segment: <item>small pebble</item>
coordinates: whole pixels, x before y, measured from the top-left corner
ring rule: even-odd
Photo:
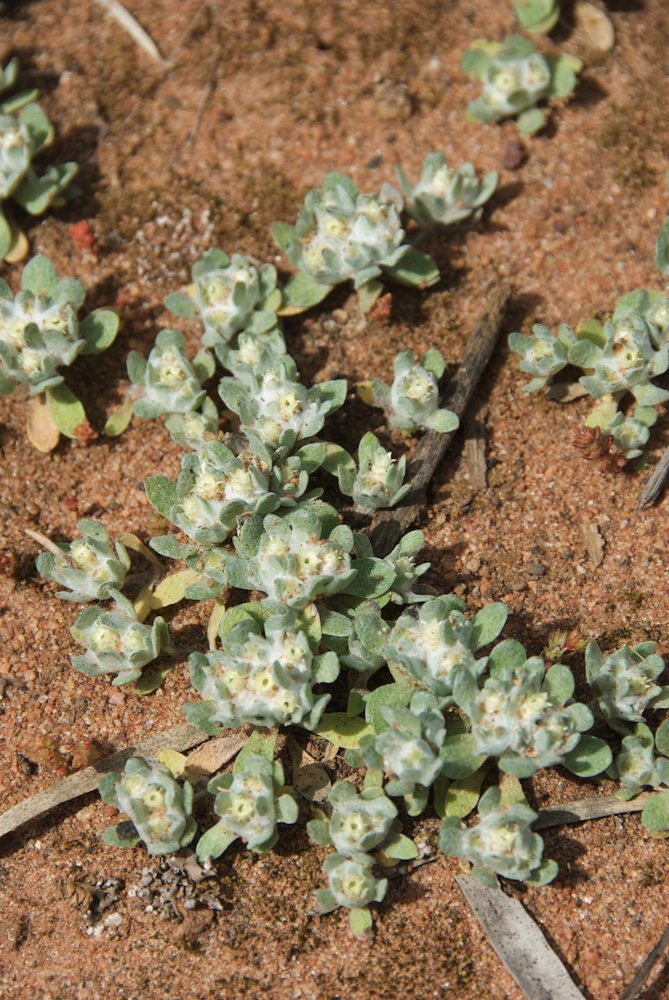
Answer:
[[[515,140],[507,143],[502,159],[502,165],[504,169],[513,171],[518,169],[523,165],[527,158],[527,152],[524,146],[521,142]]]

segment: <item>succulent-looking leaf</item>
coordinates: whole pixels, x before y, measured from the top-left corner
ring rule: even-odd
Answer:
[[[313,729],[314,733],[335,745],[347,749],[356,749],[360,746],[360,742],[363,737],[372,733],[372,728],[360,718],[352,718],[342,711],[335,713],[326,713],[322,717],[319,725]]]
[[[373,921],[370,909],[366,908],[353,908],[350,910],[349,919],[351,931],[357,937],[365,936],[371,929],[373,925]]]
[[[132,420],[133,410],[133,400],[128,396],[122,404],[112,411],[105,424],[104,429],[105,436],[112,437],[120,436],[127,428]]]
[[[609,767],[612,761],[612,751],[606,742],[596,737],[585,735],[580,740],[576,748],[565,756],[564,761],[565,766],[573,773],[581,777],[591,777],[601,773]]]
[[[278,315],[287,316],[299,314],[316,305],[325,299],[332,289],[332,286],[318,282],[309,275],[302,273],[298,273],[291,278],[283,290],[283,303]]]
[[[72,392],[62,383],[47,390],[46,394],[47,406],[52,421],[62,434],[70,438],[76,437],[76,431],[86,420],[86,414],[82,404]]]

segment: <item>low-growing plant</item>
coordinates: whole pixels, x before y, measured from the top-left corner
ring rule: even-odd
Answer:
[[[240,418],[242,431],[255,433],[269,448],[292,448],[296,442],[315,436],[323,427],[326,417],[341,407],[345,400],[347,385],[345,380],[331,380],[307,389],[296,379],[297,369],[291,358],[287,355],[275,362],[269,370],[256,370],[248,386],[236,378],[223,378],[219,386],[219,392],[226,406]]]
[[[408,815],[418,815],[424,811],[429,797],[429,790],[443,770],[442,748],[447,735],[445,721],[437,700],[428,692],[416,691],[408,705],[381,706],[375,720],[374,733],[363,737],[360,743],[360,759],[369,768],[382,771],[392,779],[384,787],[390,796],[403,796]],[[352,763],[359,763],[358,755],[349,757]]]
[[[406,468],[406,458],[394,459],[391,453],[386,451],[374,434],[368,432],[361,439],[358,448],[358,465],[344,452],[343,460],[336,466],[340,490],[345,496],[350,496],[358,509],[365,510],[375,510],[392,507],[399,503],[411,489],[411,483],[404,483]]]
[[[50,206],[62,204],[64,192],[78,171],[78,165],[73,162],[48,166],[41,175],[34,168],[33,161],[45,149],[53,144],[55,136],[54,128],[45,112],[35,101],[39,91],[33,90],[20,92],[11,97],[5,96],[16,84],[19,66],[17,58],[13,58],[0,72],[0,259],[16,263],[28,254],[28,240],[16,222],[9,202],[13,202],[34,217],[44,214]]]
[[[569,365],[583,370],[583,374],[579,379],[580,387],[597,402],[585,420],[585,426],[598,433],[629,461],[641,456],[658,416],[658,408],[669,399],[669,392],[652,381],[669,369],[669,298],[656,291],[640,290],[623,295],[617,302],[610,318],[604,321],[585,319],[574,329],[566,324],[561,325],[556,336],[543,324],[534,324],[530,337],[514,332],[509,337],[510,349],[521,356],[520,369],[534,377],[522,390],[528,394],[539,390]],[[669,274],[669,220],[657,240],[656,263],[665,274]]]
[[[203,346],[216,348],[233,340],[238,333],[247,332],[256,336],[265,333],[277,325],[276,313],[283,299],[277,285],[277,273],[274,267],[243,255],[235,254],[230,258],[223,250],[211,249],[192,268],[193,284],[187,293],[172,293],[165,299],[165,305],[176,315],[183,318],[200,318],[204,326],[202,340]]]
[[[665,720],[658,728],[655,735],[645,723],[638,723],[633,732],[623,738],[621,749],[607,773],[620,781],[621,787],[618,794],[623,799],[631,799],[638,795],[644,788],[657,788],[662,785],[669,785],[669,721]]]
[[[166,329],[157,334],[156,343],[146,360],[137,352],[131,352],[127,360],[128,374],[136,390],[134,414],[142,418],[155,418],[164,414],[187,414],[197,410],[207,397],[202,384],[214,375],[215,363],[210,351],[202,349],[191,362],[186,354],[184,338],[177,330]]]
[[[473,619],[468,620],[463,613],[464,603],[452,595],[433,598],[422,604],[416,613],[409,611],[402,613],[389,632],[383,648],[391,670],[397,680],[412,679],[437,696],[443,706],[454,703],[454,684],[466,673],[477,679],[487,667],[487,657],[476,658],[476,651],[489,643],[498,636],[505,624],[507,613],[506,606],[499,604],[489,605]]]
[[[243,840],[247,847],[257,853],[263,853],[271,849],[278,840],[277,823],[294,824],[298,817],[298,808],[295,799],[285,791],[283,769],[278,761],[271,761],[261,754],[249,753],[237,761],[231,774],[218,775],[208,783],[208,791],[215,796],[214,809],[219,818],[218,823],[207,831],[200,839],[197,846],[198,857],[203,861],[218,857],[237,839]]]
[[[362,383],[358,388],[358,393],[365,402],[384,408],[390,426],[408,432],[413,432],[420,429],[429,429],[445,433],[457,430],[460,420],[451,410],[439,408],[439,392],[438,383],[445,369],[445,361],[440,351],[432,347],[417,364],[412,350],[401,351],[396,357],[394,363],[395,377],[390,387],[377,378],[370,383]]]
[[[625,734],[629,732],[629,723],[642,723],[648,709],[669,707],[669,686],[663,686],[657,682],[664,671],[664,660],[656,651],[656,643],[647,641],[631,648],[624,646],[605,657],[595,641],[588,643],[585,654],[586,675],[593,695],[592,707],[615,731]]]
[[[315,695],[313,688],[317,683],[332,683],[339,674],[339,661],[334,651],[318,654],[312,647],[303,617],[290,610],[264,616],[257,607],[250,605],[247,620],[238,621],[226,632],[226,617],[222,619],[218,634],[223,631],[222,648],[205,654],[196,652],[190,655],[189,664],[193,686],[206,700],[185,707],[185,715],[201,726],[231,728],[247,723],[269,728],[275,725],[303,724],[312,729],[317,725],[330,699],[330,694]]]
[[[531,830],[531,826],[538,818],[538,814],[529,807],[521,794],[520,801],[504,801],[503,789],[492,787],[481,796],[478,806],[479,822],[473,826],[465,828],[457,817],[447,817],[443,820],[438,844],[445,854],[463,858],[472,864],[472,874],[491,888],[498,888],[497,875],[534,885],[543,885],[553,880],[559,870],[554,860],[543,860],[543,839]]]
[[[142,841],[151,855],[172,854],[192,841],[197,831],[197,826],[192,816],[193,790],[189,782],[179,783],[165,766],[134,757],[126,762],[124,773],[113,772],[103,775],[99,783],[100,794],[104,801],[116,807],[129,817],[129,822],[123,822],[106,830],[102,838],[112,846],[131,847]]]
[[[319,913],[326,914],[339,907],[348,908],[350,916],[350,927],[354,934],[362,935],[372,927],[372,919],[369,904],[382,902],[387,892],[388,880],[377,876],[374,871],[374,858],[364,853],[356,853],[350,856],[334,852],[326,858],[323,868],[328,876],[328,888],[317,890],[316,899]]]
[[[326,176],[320,189],[313,189],[306,195],[304,207],[294,226],[279,221],[271,227],[274,240],[299,272],[284,289],[284,313],[298,312],[322,301],[337,284],[352,280],[364,311],[370,308],[383,289],[379,278],[385,277],[404,285],[425,288],[437,282],[440,273],[431,257],[406,242],[401,220],[403,200],[399,192],[387,183],[378,194],[361,194],[351,179],[340,173],[331,173]]]
[[[486,123],[497,122],[510,118],[517,118],[517,127],[521,133],[534,134],[547,124],[546,114],[536,106],[542,101],[554,98],[565,99],[573,93],[583,64],[571,55],[544,55],[537,50],[530,40],[518,36],[511,36],[501,43],[478,40],[462,55],[462,66],[465,73],[481,82],[484,88],[481,96],[468,104],[469,119]]]
[[[318,845],[334,845],[336,853],[326,856],[323,868],[328,876],[328,889],[318,891],[316,896],[319,913],[326,913],[339,906],[349,909],[351,930],[357,934],[364,933],[373,924],[368,904],[383,901],[387,887],[387,880],[378,878],[374,873],[374,865],[391,866],[399,860],[410,860],[417,857],[418,851],[413,841],[398,832],[397,809],[381,788],[369,787],[359,793],[353,784],[347,781],[339,781],[331,789],[328,796],[329,814],[319,809],[317,817],[307,824],[308,834]]]
[[[85,655],[71,657],[72,665],[81,673],[94,677],[112,674],[116,675],[112,683],[117,686],[134,682],[140,678],[144,667],[172,649],[167,626],[161,617],[156,617],[150,627],[141,623],[131,602],[118,593],[110,590],[109,595],[115,600],[116,608],[112,611],[106,611],[98,607],[89,607],[80,613],[71,629],[71,634],[79,644],[86,648]]]
[[[86,414],[81,403],[64,383],[64,376],[58,369],[71,365],[78,355],[97,355],[110,346],[117,334],[120,319],[112,309],[98,308],[80,320],[78,314],[84,302],[85,292],[82,284],[76,279],[59,279],[55,267],[47,257],[40,255],[32,258],[22,270],[20,291],[14,296],[6,282],[0,278],[0,394],[10,394],[19,386],[25,386],[30,397],[40,397],[44,404],[39,417],[40,425],[37,429],[29,417],[28,432],[33,443],[42,450],[49,450],[57,444],[59,432],[73,438],[86,422]],[[52,428],[56,436],[45,443],[39,431]]]
[[[83,603],[114,598],[122,587],[130,565],[130,559],[124,545],[117,541],[112,550],[107,530],[93,519],[79,519],[78,526],[82,538],[68,544],[64,543],[58,546],[62,551],[62,557],[52,552],[41,553],[37,558],[36,565],[41,575],[69,589],[56,593],[62,599]]]
[[[456,171],[450,169],[443,154],[434,151],[425,157],[420,180],[413,186],[400,166],[396,168],[400,186],[406,200],[406,211],[420,226],[427,227],[434,225],[453,226],[480,217],[483,205],[491,198],[497,187],[498,175],[496,171],[489,172],[480,180],[473,165],[467,162]]]
[[[521,778],[531,777],[538,769],[562,764],[579,775],[597,774],[610,764],[611,753],[606,743],[593,737],[582,737],[593,725],[593,714],[585,704],[571,702],[575,684],[571,670],[562,664],[555,664],[548,669],[539,657],[527,658],[521,645],[510,640],[499,645],[491,654],[490,674],[480,689],[471,675],[462,673],[455,688],[455,700],[468,717],[472,731],[466,737],[469,754],[464,753],[461,743],[449,751],[446,766],[452,763],[459,777],[465,769],[473,773],[489,755],[498,757],[500,769]]]
[[[404,460],[395,461],[372,433],[362,437],[356,463],[339,444],[324,437],[327,417],[345,405],[348,384],[338,379],[306,387],[285,348],[279,314],[298,310],[299,289],[313,295],[321,263],[345,278],[354,277],[350,243],[334,261],[320,246],[331,231],[344,240],[349,225],[386,248],[370,258],[383,274],[393,272],[387,255],[403,248],[395,203],[360,195],[334,176],[309,201],[309,211],[295,231],[278,231],[298,263],[321,261],[278,295],[273,270],[257,261],[211,252],[194,269],[195,288],[167,301],[182,317],[198,319],[226,374],[219,386],[230,430],[221,435],[217,406],[204,387],[215,371],[215,359],[204,346],[191,358],[181,333],[162,330],[148,359],[131,354],[128,366],[133,386],[126,407],[145,419],[165,414],[173,437],[187,452],[177,481],[156,473],[144,483],[148,500],[174,530],[151,537],[149,550],[134,536],[121,535],[114,550],[105,529],[86,519],[79,523],[82,539],[38,557],[39,572],[66,588],[61,597],[95,605],[81,612],[71,631],[87,652],[72,662],[86,674],[111,676],[115,685],[133,682],[136,694],[152,692],[165,674],[154,661],[166,654],[176,660],[162,617],[148,617],[182,600],[212,601],[207,636],[210,650],[187,649],[191,683],[200,697],[183,708],[188,721],[212,736],[243,725],[250,735],[231,772],[217,775],[208,783],[218,821],[207,829],[207,808],[198,809],[197,856],[208,865],[238,839],[254,852],[268,851],[278,840],[278,824],[297,822],[298,808],[276,756],[277,729],[293,725],[346,750],[346,763],[366,770],[362,792],[351,782],[336,782],[307,827],[318,845],[335,847],[323,862],[328,885],[317,892],[317,912],[346,907],[354,934],[365,934],[372,924],[370,907],[386,898],[388,868],[418,856],[417,846],[401,832],[399,801],[416,817],[432,803],[442,821],[441,850],[469,860],[489,884],[497,875],[541,885],[555,876],[556,865],[542,859],[543,846],[519,782],[545,767],[565,766],[581,778],[611,770],[627,794],[664,781],[665,764],[649,761],[649,735],[640,727],[614,763],[610,743],[592,734],[594,710],[574,698],[574,676],[565,665],[529,656],[520,642],[499,638],[507,623],[507,607],[494,602],[471,614],[461,599],[420,585],[429,563],[419,563],[423,532],[408,532],[388,555],[378,555],[369,536],[346,523],[349,511],[320,499],[337,482],[343,495],[367,510],[400,503],[407,494]],[[190,774],[180,755],[168,752],[159,766],[136,760],[102,781],[101,794],[130,818],[105,835],[109,843],[135,845],[141,838],[153,854],[170,853],[195,840]],[[588,653],[588,678],[597,717],[643,722],[644,713],[661,703],[656,683],[662,664],[651,643],[605,657],[592,644]],[[454,431],[459,418],[438,405],[444,357],[433,349],[417,365],[411,350],[397,357],[393,386],[373,381],[371,399],[384,407],[389,428]],[[660,791],[646,821],[649,831],[661,834],[666,808]],[[151,572],[130,573],[129,549],[151,563]],[[162,579],[154,553],[183,564]],[[666,757],[666,733],[660,726],[652,752]],[[461,826],[480,801],[478,824]],[[378,279],[361,267],[360,288]],[[293,764],[293,782],[299,789],[299,764]]]

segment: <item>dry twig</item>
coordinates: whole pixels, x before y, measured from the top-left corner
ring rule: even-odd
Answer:
[[[648,978],[654,966],[657,962],[669,949],[669,924],[665,929],[660,939],[644,961],[622,995],[620,1000],[636,1000]]]
[[[210,64],[206,83],[201,94],[196,113],[194,123],[187,136],[180,154],[181,155],[188,151],[194,140],[199,130],[205,109],[213,93],[215,86],[217,73],[221,55],[221,46],[217,43],[214,48],[214,50]]]
[[[558,806],[549,807],[540,811],[538,820],[533,824],[533,829],[538,830],[572,824],[605,817],[642,811],[647,803],[653,796],[652,791],[642,794],[631,800],[622,800],[614,795],[600,796],[568,802]]]
[[[488,407],[479,403],[468,415],[463,427],[464,433],[464,460],[471,487],[476,491],[484,490],[487,485],[486,440],[485,422],[487,415]]]
[[[643,509],[653,506],[658,500],[664,488],[666,479],[669,474],[669,448],[667,448],[658,462],[653,472],[646,482],[638,501],[637,505],[637,509]]]
[[[81,771],[70,775],[12,807],[0,816],[0,838],[12,833],[25,824],[42,816],[56,807],[97,789],[100,774],[118,769],[132,756],[154,756],[162,749],[184,751],[204,742],[208,737],[200,730],[189,724],[184,724],[154,735],[136,745],[131,746],[98,761]],[[247,739],[237,731],[229,734],[231,757],[238,751]]]
[[[168,68],[168,63],[163,57],[155,42],[129,11],[117,0],[97,0],[97,3],[105,9],[146,53],[164,69]]]

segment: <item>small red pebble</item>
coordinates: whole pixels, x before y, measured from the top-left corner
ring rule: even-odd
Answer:
[[[83,445],[89,445],[92,441],[98,437],[97,433],[91,426],[87,419],[84,419],[76,428],[73,433],[75,438]]]
[[[74,496],[67,497],[63,499],[63,505],[69,510],[76,513],[78,506],[78,502],[77,497],[73,495]]]
[[[81,248],[86,248],[95,252],[95,246],[96,240],[95,235],[91,228],[89,223],[85,219],[69,225],[69,232],[75,244]]]

